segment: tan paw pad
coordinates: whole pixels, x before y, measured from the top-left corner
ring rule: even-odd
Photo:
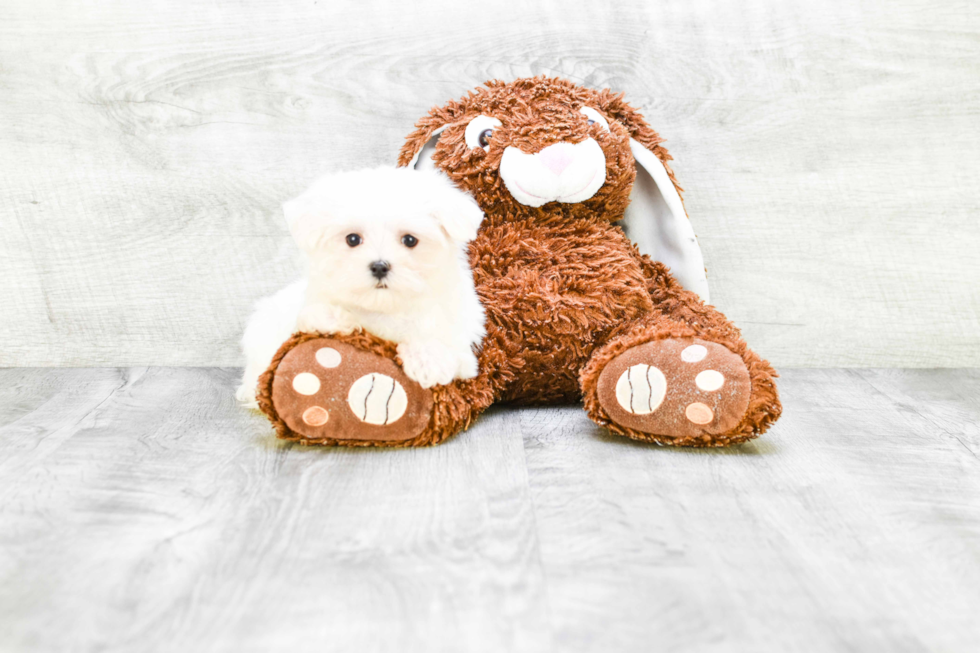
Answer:
[[[661,404],[666,394],[667,383],[663,373],[657,368],[642,363],[633,366],[624,371],[617,382],[616,391],[617,400],[621,407],[632,414],[644,415],[654,412]]]
[[[297,375],[293,380],[292,387],[299,394],[308,396],[316,394],[319,390],[321,385],[319,379],[313,374],[308,372],[304,372]]]
[[[714,418],[714,414],[710,407],[700,402],[696,402],[687,406],[685,413],[688,420],[699,425],[709,424]]]
[[[321,347],[316,351],[315,358],[317,362],[323,367],[328,369],[338,367],[342,360],[340,353],[335,349],[331,347]]]
[[[725,380],[724,375],[717,371],[708,369],[701,372],[695,377],[695,383],[698,388],[706,392],[712,392],[721,388]]]
[[[687,347],[681,352],[681,358],[684,362],[691,363],[701,362],[707,355],[707,348],[702,345],[695,344]]]
[[[311,426],[317,427],[326,424],[329,418],[329,413],[323,408],[319,406],[311,406],[303,412],[302,418],[305,423]]]
[[[402,385],[387,375],[377,373],[373,373],[359,378],[351,387],[348,393],[347,401],[350,409],[358,419],[369,424],[384,425],[392,424],[398,421],[405,412],[408,402],[407,396]]]

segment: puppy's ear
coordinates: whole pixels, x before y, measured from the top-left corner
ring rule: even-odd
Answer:
[[[289,231],[301,250],[309,254],[315,249],[324,232],[323,219],[313,211],[312,207],[300,197],[283,203],[283,211]]]
[[[474,199],[463,191],[457,189],[446,179],[445,186],[437,193],[431,209],[431,214],[439,223],[452,240],[459,243],[465,243],[474,239],[485,215]]]

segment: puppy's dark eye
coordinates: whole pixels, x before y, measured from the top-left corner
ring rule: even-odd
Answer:
[[[350,234],[346,236],[346,242],[351,248],[356,247],[362,243],[362,239],[360,235],[356,234]]]
[[[401,240],[402,244],[409,248],[414,248],[418,243],[418,239],[410,234],[408,234],[403,236]]]
[[[596,121],[592,119],[588,119],[586,123],[590,126],[596,123]]]
[[[478,141],[481,147],[487,148],[492,137],[493,129],[485,129],[479,134]]]

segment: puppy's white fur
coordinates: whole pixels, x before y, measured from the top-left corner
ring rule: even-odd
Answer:
[[[465,245],[474,238],[484,215],[475,202],[438,172],[398,168],[380,168],[327,175],[317,180],[306,192],[283,206],[288,227],[310,264],[307,277],[258,302],[241,340],[247,363],[237,398],[254,407],[257,381],[282,343],[295,331],[347,333],[360,329],[397,343],[405,374],[426,388],[476,376],[478,370],[475,352],[485,334],[483,309],[477,297]],[[391,266],[383,280],[373,276],[369,266],[380,260]],[[407,247],[402,238],[410,235],[417,239],[415,247]],[[357,235],[361,242],[352,248],[346,237]]]

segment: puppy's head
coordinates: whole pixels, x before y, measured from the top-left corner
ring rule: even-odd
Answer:
[[[333,303],[363,310],[390,313],[404,311],[423,297],[437,295],[456,282],[460,272],[459,257],[465,254],[465,244],[475,237],[484,215],[475,201],[439,173],[401,168],[381,168],[333,174],[320,178],[306,192],[284,205],[284,212],[291,234],[310,260],[310,273]]]

